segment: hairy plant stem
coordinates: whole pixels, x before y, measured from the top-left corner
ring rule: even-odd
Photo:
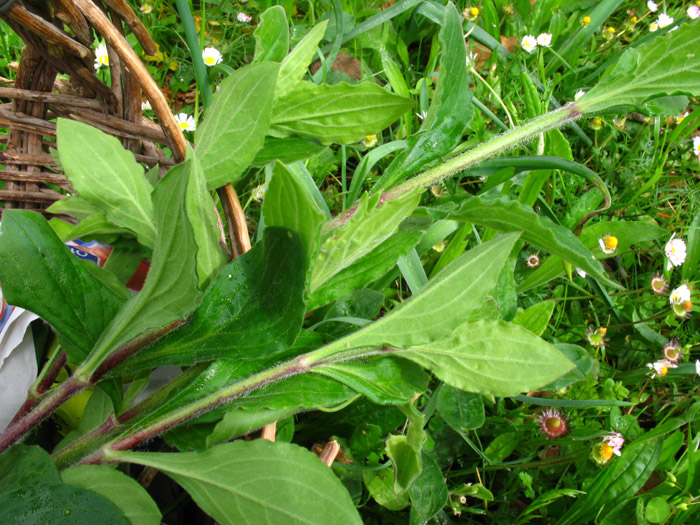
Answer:
[[[117,451],[130,449],[145,441],[154,437],[171,428],[209,411],[223,404],[227,403],[274,382],[296,375],[309,372],[313,368],[324,364],[377,354],[386,351],[373,348],[359,348],[350,350],[336,349],[333,355],[318,350],[308,353],[242,380],[202,399],[175,410],[158,420],[127,433],[105,445],[98,452],[90,450],[81,462],[98,463],[102,462],[117,461]],[[94,444],[105,443],[101,440],[95,440]]]
[[[72,376],[57,387],[46,392],[38,401],[33,401],[34,406],[7,428],[0,436],[0,453],[19,441],[29,432],[51,414],[71,397],[96,383],[100,377],[135,353],[184,323],[187,320],[178,320],[159,329],[144,334],[119,348],[107,356],[96,368],[95,372],[90,374],[85,372],[91,368],[87,360],[78,367]]]
[[[575,102],[564,106],[507,131],[496,137],[444,162],[436,167],[426,171],[390,190],[383,193],[380,198],[380,205],[384,203],[416,190],[426,188],[456,173],[481,162],[497,154],[508,150],[549,130],[557,128],[581,116],[580,109]],[[323,229],[329,231],[348,222],[357,209],[356,204],[344,212],[340,214]]]

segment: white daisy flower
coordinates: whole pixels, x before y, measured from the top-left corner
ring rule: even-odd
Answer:
[[[94,66],[96,70],[103,66],[109,66],[109,57],[107,47],[105,43],[101,42],[95,50],[95,59]]]
[[[661,13],[663,14],[660,14],[657,21],[659,28],[664,28],[674,23],[674,18],[669,16],[665,13]]]
[[[700,377],[700,360],[696,360],[695,367],[696,365],[696,372]]]
[[[540,33],[542,34],[538,35],[536,41],[539,46],[546,47],[550,47],[552,39],[552,34],[548,33]]]
[[[220,52],[214,47],[209,46],[205,48],[202,52],[202,57],[205,65],[209,66],[213,66],[218,64],[222,62],[222,56]]]
[[[179,113],[174,117],[179,126],[183,131],[196,131],[196,124],[193,116],[191,116],[185,113]]]
[[[252,20],[251,16],[243,12],[238,12],[237,17],[238,22],[243,23],[248,23]]]
[[[687,285],[682,285],[672,291],[669,298],[670,305],[678,305],[686,303],[687,301],[691,301],[691,291]]]
[[[668,258],[666,269],[668,271],[675,267],[681,266],[685,261],[687,254],[687,250],[685,242],[679,238],[675,238],[675,232],[665,246],[665,253],[667,260]]]
[[[693,152],[700,157],[700,136],[697,136],[693,138]]]
[[[696,4],[692,4],[687,10],[687,14],[690,19],[696,19],[700,18],[700,7]]]
[[[142,101],[141,107],[142,111],[148,111],[152,110],[152,107],[150,101],[147,99],[148,100]]]
[[[652,369],[651,372],[651,377],[652,379],[658,376],[663,376],[667,375],[669,368],[676,368],[679,366],[666,359],[662,359],[652,363],[647,363],[646,366]]]
[[[620,457],[621,453],[620,451],[625,441],[621,434],[618,432],[611,432],[611,434],[603,437],[603,441],[607,443],[612,449],[612,452],[616,455]]]
[[[651,0],[647,1],[647,5],[648,9],[652,12],[656,12],[658,9],[658,4]]]
[[[537,45],[537,40],[534,36],[530,35],[523,36],[521,43],[521,47],[530,54],[536,49]]]
[[[656,32],[659,28],[658,23],[656,22],[651,22],[649,26],[649,31],[652,32]]]

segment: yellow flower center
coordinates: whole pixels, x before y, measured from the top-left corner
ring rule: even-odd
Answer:
[[[610,250],[614,250],[618,245],[618,240],[616,237],[612,236],[608,236],[604,239],[604,243],[606,247]]]
[[[660,367],[659,371],[659,375],[663,376],[667,375],[668,371],[668,367],[664,365],[665,366]]]
[[[591,23],[591,19],[590,16],[584,16],[582,20],[582,23],[586,25],[590,24]]]
[[[631,17],[631,22],[633,23],[637,23],[638,19],[636,16],[632,16],[634,17]]]
[[[183,121],[179,123],[179,125],[182,130],[186,130],[189,129],[189,124],[185,121]]]
[[[472,7],[470,10],[470,14],[475,17],[479,15],[479,11],[480,12],[478,7]]]
[[[601,459],[602,457],[604,461],[607,461],[612,457],[613,453],[613,448],[609,445],[605,443],[601,445],[600,449],[600,453]]]
[[[607,31],[612,34],[612,33],[616,33],[614,32],[616,31],[614,27],[611,26],[607,28]]]
[[[103,65],[109,65],[109,56],[106,54],[97,57],[98,62]]]
[[[692,302],[689,300],[688,300],[684,302],[684,307],[687,311],[688,310],[692,309]]]
[[[204,62],[208,65],[214,65],[215,60],[214,59],[212,56],[208,56],[204,57]]]

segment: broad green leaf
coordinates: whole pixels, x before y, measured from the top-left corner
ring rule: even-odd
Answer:
[[[595,362],[586,349],[580,346],[567,343],[556,343],[554,346],[564,354],[576,367],[564,375],[553,382],[543,387],[543,390],[556,390],[570,385],[578,381],[585,380],[586,375],[591,371]]]
[[[401,306],[370,325],[339,340],[332,342],[323,349],[324,353],[332,354],[340,349],[346,349],[387,345],[401,349],[407,349],[417,345],[425,344],[445,337],[464,322],[465,317],[472,311],[480,307],[487,295],[495,285],[499,274],[520,234],[507,234],[480,245],[462,255],[438,273],[420,293],[412,297]]]
[[[369,492],[378,504],[392,511],[398,511],[404,509],[409,503],[409,496],[408,492],[397,494],[394,490],[394,473],[392,468],[388,468],[380,471],[362,471],[363,480]]]
[[[123,514],[132,525],[140,525],[159,524],[162,517],[157,505],[142,486],[132,478],[119,471],[105,465],[80,465],[65,470],[60,474],[63,482],[76,487],[92,491],[102,496],[113,503]]]
[[[483,454],[490,462],[495,463],[503,462],[508,456],[510,456],[520,443],[520,439],[516,432],[503,432],[495,437],[484,450]]]
[[[270,134],[275,137],[297,136],[311,138],[318,138],[323,144],[338,143],[348,144],[362,139],[367,135],[378,133],[395,121],[414,105],[411,100],[391,93],[371,81],[353,85],[343,83],[332,85],[319,85],[300,81],[294,88],[275,102],[270,129]]]
[[[304,139],[296,137],[291,137],[280,139],[272,137],[266,137],[265,142],[262,149],[257,152],[252,164],[256,166],[260,166],[276,160],[281,162],[287,164],[306,159],[316,155],[328,147],[315,140]]]
[[[386,454],[392,461],[394,472],[394,491],[398,494],[407,491],[416,478],[419,476],[422,469],[421,451],[413,448],[406,436],[401,436],[393,435],[386,439]]]
[[[402,404],[411,401],[417,394],[421,394],[426,390],[428,382],[428,375],[418,366],[404,366],[407,362],[391,356],[388,356],[366,362],[335,363],[313,368],[312,372],[332,378],[350,387],[366,396],[374,402],[380,404]]]
[[[100,208],[91,204],[86,200],[76,195],[73,195],[57,201],[47,208],[47,211],[53,214],[64,214],[69,215],[77,219],[82,220],[87,219],[93,215],[102,214],[101,208]]]
[[[434,458],[427,454],[423,453],[422,458],[422,470],[420,475],[412,484],[409,489],[409,494],[412,505],[412,512],[416,512],[421,522],[426,522],[436,514],[448,503],[449,493],[442,471]]]
[[[520,326],[499,321],[482,320],[461,325],[448,337],[398,352],[399,356],[415,361],[451,386],[470,392],[505,397],[536,389],[558,378],[573,368],[573,364],[554,347]]]
[[[97,238],[97,236],[114,235],[123,235],[121,234],[131,235],[132,232],[127,229],[115,225],[108,220],[106,216],[100,213],[82,220],[64,236],[62,236],[63,240],[79,239],[87,241]]]
[[[443,384],[438,392],[437,407],[437,411],[447,424],[459,433],[465,434],[470,430],[480,428],[485,423],[485,416],[483,399],[481,395],[468,392],[454,388],[447,384]]]
[[[599,239],[609,234],[617,237],[618,241],[616,252],[619,253],[629,250],[633,245],[639,247],[642,242],[657,240],[669,235],[667,230],[654,224],[638,221],[605,221],[588,225],[583,229],[579,238],[584,245],[592,249],[597,249],[599,258],[604,258],[613,257],[614,255],[606,255],[601,252],[599,246]]]
[[[633,443],[623,448],[621,457],[616,457],[612,465],[600,470],[589,486],[586,494],[579,497],[575,503],[556,524],[560,525],[579,524],[588,523],[592,514],[596,514],[600,520],[619,504],[633,496],[647,481],[653,472],[659,458],[662,447],[662,439],[656,439],[650,443],[643,441]]]
[[[294,444],[256,440],[251,442],[239,441],[217,445],[202,453],[153,453],[119,452],[113,454],[119,460],[156,468],[171,477],[185,489],[205,512],[222,524],[241,524],[270,525],[298,523],[325,525],[330,523],[361,524],[361,520],[346,490],[330,469],[323,464],[314,454]]]
[[[666,499],[659,497],[653,497],[647,504],[645,511],[645,518],[651,523],[664,523],[670,514],[672,509]]]
[[[398,494],[407,491],[416,478],[420,475],[422,468],[422,447],[427,439],[427,435],[424,429],[425,423],[425,416],[421,413],[410,403],[399,407],[408,418],[408,428],[405,435],[392,435],[386,440],[385,449],[386,455],[391,459],[394,472],[394,491]]]
[[[132,232],[143,245],[153,248],[156,235],[153,207],[150,196],[152,188],[145,178],[143,168],[136,162],[133,153],[124,149],[118,139],[86,124],[76,121],[59,118],[57,125],[57,144],[62,166],[70,183],[84,200],[101,210],[111,222]]]
[[[572,232],[544,217],[539,216],[530,208],[505,198],[489,199],[477,197],[468,197],[457,210],[449,214],[449,218],[482,225],[496,230],[506,232],[523,231],[522,239],[537,247],[559,256],[602,282],[619,288],[621,286],[609,280],[602,266],[591,253]]]
[[[538,303],[518,313],[512,321],[515,324],[521,325],[540,337],[546,329],[555,307],[555,301],[551,300],[547,300]]]
[[[311,310],[329,303],[334,300],[346,296],[355,290],[365,287],[371,282],[381,277],[397,264],[397,258],[407,254],[414,248],[421,238],[427,225],[424,221],[407,217],[399,226],[397,232],[391,236],[368,253],[334,275],[307,296],[307,309]]]
[[[356,210],[347,223],[331,231],[329,235],[321,244],[313,270],[309,288],[311,295],[330,279],[344,269],[347,268],[379,246],[396,231],[400,224],[416,207],[420,198],[419,194],[413,193],[397,199],[391,200],[378,207],[378,198],[370,198],[366,193],[359,203]]]
[[[213,444],[228,440],[254,430],[270,422],[302,412],[319,409],[330,410],[342,406],[359,395],[355,391],[340,383],[325,377],[306,374],[291,377],[263,388],[235,401],[226,412],[207,440],[209,447]]]
[[[207,290],[201,302],[188,323],[165,336],[124,363],[124,369],[129,371],[167,365],[187,365],[221,358],[234,359],[258,359],[283,351],[293,343],[300,331],[305,310],[303,301],[304,269],[304,257],[300,238],[285,228],[271,227],[265,230],[263,241],[222,269]]]
[[[181,169],[186,171],[188,179],[186,195],[186,211],[193,233],[197,248],[196,265],[199,289],[205,289],[213,277],[228,261],[227,255],[220,243],[221,235],[217,225],[217,216],[212,198],[207,191],[205,177],[198,158],[188,145],[187,156],[189,161],[176,166],[173,170]]]
[[[407,139],[409,147],[398,155],[376,184],[373,191],[390,187],[423,169],[424,165],[448,154],[461,140],[463,133],[469,125],[473,116],[472,96],[467,75],[466,51],[462,26],[463,18],[452,3],[448,3],[444,12],[444,20],[439,36],[442,53],[438,83],[431,105],[418,133]]]
[[[207,111],[205,120],[196,130],[196,152],[206,179],[208,189],[213,189],[237,180],[254,159],[256,154],[262,147],[270,124],[273,96],[279,65],[272,61],[244,66],[223,80],[214,96],[212,105]]]
[[[60,483],[59,473],[50,456],[45,450],[37,445],[29,446],[22,444],[17,444],[5,451],[0,457],[0,493],[24,486],[39,483]]]
[[[294,88],[307,72],[309,66],[313,58],[317,51],[318,46],[325,33],[328,24],[328,20],[323,20],[314,26],[284,59],[280,67],[277,85],[275,87],[275,99],[282,97]]]
[[[617,111],[626,112],[631,109],[643,109],[646,102],[653,98],[665,95],[700,95],[700,54],[695,51],[700,43],[700,21],[689,21],[680,25],[678,29],[656,38],[643,46],[627,49],[620,59],[607,73],[597,85],[586,93],[577,103],[581,113],[598,113],[606,111]]]
[[[69,362],[79,364],[91,350],[122,305],[124,301],[94,276],[70,251],[56,235],[53,229],[39,213],[25,210],[7,210],[3,215],[0,243],[0,278],[3,294],[8,303],[24,308],[35,313],[51,325],[58,335],[62,344],[67,351]]]
[[[287,55],[289,50],[289,29],[287,21],[287,17],[283,7],[279,6],[273,6],[264,11],[260,17],[260,21],[254,32],[255,42],[255,50],[253,63],[268,61],[273,62],[282,62]]]
[[[106,329],[80,372],[85,375],[94,373],[109,353],[142,334],[162,328],[169,324],[187,317],[202,298],[197,286],[196,263],[196,246],[192,230],[187,217],[186,209],[187,171],[176,170],[169,173],[160,181],[153,194],[158,232],[151,265],[142,290],[125,304]]]
[[[63,483],[35,483],[10,491],[0,493],[0,522],[9,525],[71,525],[85,523],[98,523],[102,525],[128,525],[129,522],[112,502],[94,492]]]
[[[278,226],[285,227],[299,234],[302,242],[305,256],[305,268],[309,271],[318,249],[321,226],[326,220],[325,214],[318,206],[303,184],[287,167],[280,163],[275,163],[273,170],[273,175],[268,185],[263,205],[263,213],[266,226]]]
[[[687,257],[682,269],[682,278],[687,279],[693,277],[697,269],[700,262],[700,210],[698,210],[695,215],[687,231]]]

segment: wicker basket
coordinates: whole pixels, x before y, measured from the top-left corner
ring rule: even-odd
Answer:
[[[186,143],[165,98],[143,64],[124,38],[124,24],[136,36],[146,53],[156,54],[157,49],[147,30],[124,0],[103,0],[103,5],[99,7],[91,0],[0,0],[1,16],[25,42],[14,83],[0,77],[0,127],[7,128],[7,135],[0,131],[0,180],[5,181],[5,189],[0,191],[0,202],[7,208],[28,208],[42,211],[63,195],[57,189],[71,191],[70,186],[48,149],[55,146],[56,117],[69,118],[87,123],[119,138],[125,147],[135,154],[136,159],[149,165],[167,166],[183,159]],[[111,77],[111,87],[100,80],[95,72],[93,50],[94,32],[107,43]],[[142,93],[151,103],[159,124],[142,117]],[[166,158],[158,145],[170,147],[174,158]]]

